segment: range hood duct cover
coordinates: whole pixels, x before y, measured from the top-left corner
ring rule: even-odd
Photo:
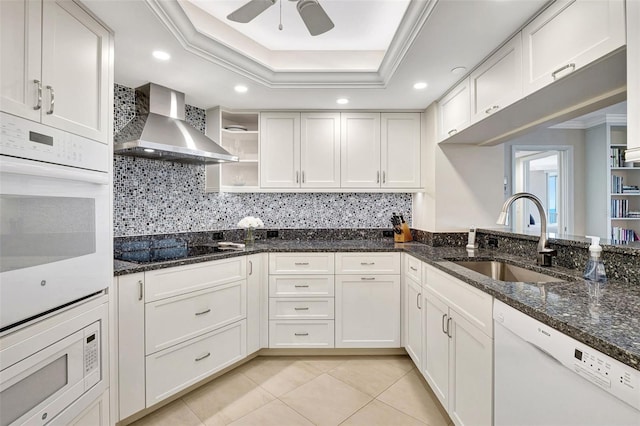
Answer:
[[[153,83],[150,83],[135,89],[136,105],[136,115],[123,129],[114,136],[114,153],[117,154],[186,163],[205,164],[212,164],[238,161],[238,157],[231,154],[214,141],[193,127],[185,121],[185,95],[181,93]]]

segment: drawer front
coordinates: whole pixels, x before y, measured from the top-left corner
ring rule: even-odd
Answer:
[[[168,349],[146,357],[146,402],[148,407],[226,367],[246,357],[246,321],[242,320],[218,330]]]
[[[284,276],[269,276],[269,297],[333,297],[334,293],[334,275],[329,275],[325,276],[319,275],[316,276],[294,275]]]
[[[460,315],[482,331],[489,337],[493,337],[493,320],[492,316],[493,304],[493,297],[474,287],[431,266],[427,265],[426,271],[427,275],[426,284],[426,288],[434,293],[444,301]]]
[[[241,280],[246,278],[246,256],[216,261],[201,263],[145,272],[145,302],[149,302],[162,299],[227,283]]]
[[[406,254],[403,255],[404,260],[404,264],[403,269],[405,276],[411,278],[417,283],[422,284],[422,262],[414,257]]]
[[[317,320],[271,320],[269,323],[269,348],[334,348],[334,320],[323,321]]]
[[[399,275],[401,270],[400,263],[400,253],[385,253],[370,252],[366,253],[336,253],[336,274],[390,274]]]
[[[334,274],[334,253],[271,253],[269,256],[269,274]]]
[[[274,320],[291,319],[314,319],[318,320],[323,319],[334,319],[334,298],[271,298],[269,302],[269,318]]]
[[[176,344],[237,321],[246,317],[246,279],[208,289],[145,304],[146,354],[148,355]]]

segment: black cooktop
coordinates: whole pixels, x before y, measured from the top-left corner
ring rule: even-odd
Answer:
[[[141,264],[181,259],[199,256],[221,252],[222,250],[214,244],[194,246],[189,246],[185,243],[174,245],[165,244],[167,242],[149,241],[142,242],[138,241],[134,244],[124,244],[115,248],[114,259]]]

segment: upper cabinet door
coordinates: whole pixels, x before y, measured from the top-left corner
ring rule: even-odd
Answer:
[[[300,113],[292,112],[265,112],[260,115],[260,160],[261,186],[268,188],[296,188],[300,186]]]
[[[509,105],[522,97],[522,41],[521,34],[519,33],[481,65],[470,75],[471,105],[471,122],[474,123]]]
[[[340,113],[301,113],[301,143],[300,147],[301,159],[301,188],[334,188],[340,186]]]
[[[420,113],[381,113],[381,161],[382,167],[381,188],[420,188],[420,182]]]
[[[438,103],[439,107],[439,124],[438,128],[439,142],[461,131],[470,125],[470,102],[469,79],[467,78],[452,90]]]
[[[523,29],[524,94],[527,95],[588,64],[625,44],[625,4],[623,0],[601,0],[597,1],[587,0],[562,0],[553,4]]]
[[[42,5],[41,0],[25,0],[21,1],[0,1],[0,110],[39,122],[42,105],[38,100],[39,88],[41,84],[41,25]]]
[[[42,75],[44,96],[42,122],[48,125],[99,141],[108,143],[109,123],[109,41],[110,34],[80,7],[71,1],[43,1],[42,65]]]
[[[341,113],[341,187],[346,188],[380,187],[381,178],[380,167],[380,113]]]

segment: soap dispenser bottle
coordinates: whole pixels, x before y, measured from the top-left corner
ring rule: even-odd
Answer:
[[[599,245],[600,237],[590,236],[586,236],[587,238],[591,238],[591,244],[589,247],[589,257],[584,272],[583,277],[588,280],[601,283],[606,283],[607,281],[605,267],[601,257],[602,247]]]

